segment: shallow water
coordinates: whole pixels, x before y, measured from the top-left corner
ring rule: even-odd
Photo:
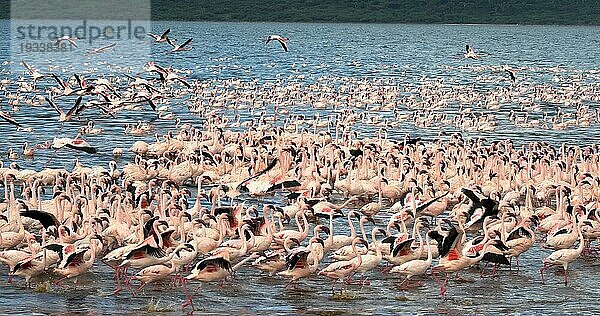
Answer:
[[[141,65],[149,60],[190,71],[190,78],[201,80],[235,78],[265,82],[294,75],[304,75],[307,83],[323,76],[341,76],[363,78],[391,78],[403,84],[417,84],[422,77],[443,79],[449,85],[473,86],[477,92],[510,85],[508,81],[481,82],[477,76],[491,75],[490,70],[474,71],[475,66],[497,66],[528,67],[518,76],[524,76],[525,84],[548,84],[558,86],[569,83],[567,76],[584,73],[586,80],[593,82],[600,63],[600,48],[598,44],[599,27],[412,25],[238,23],[186,23],[156,22],[151,24],[155,34],[170,26],[173,36],[179,39],[194,36],[194,50],[177,55],[166,54],[161,46],[149,45],[146,54],[134,54],[124,48],[138,43],[119,43],[115,52],[86,57],[80,52],[91,47],[82,44],[80,50],[68,53],[62,61],[38,54],[24,56],[8,54],[11,45],[8,20],[0,22],[2,61],[11,61],[13,79],[24,70],[18,63],[24,59],[44,73],[51,64],[63,64],[62,77],[81,71],[89,78],[121,72],[115,65],[132,67],[131,73],[142,72]],[[371,286],[348,288],[345,298],[332,297],[329,280],[315,276],[301,282],[297,289],[283,290],[286,280],[262,276],[246,267],[238,271],[235,282],[224,285],[203,284],[195,296],[196,309],[203,314],[301,314],[324,315],[353,314],[443,314],[449,315],[515,313],[519,314],[562,313],[599,314],[600,308],[596,303],[600,268],[598,262],[578,260],[571,267],[571,284],[567,287],[562,285],[562,276],[548,272],[546,285],[541,283],[538,271],[543,257],[550,253],[536,246],[521,257],[522,270],[518,273],[502,270],[497,278],[481,278],[475,269],[463,274],[475,282],[460,283],[450,282],[447,301],[440,300],[436,282],[427,277],[422,287],[407,291],[397,288],[398,279],[376,272],[369,275]],[[149,302],[158,300],[158,309],[166,314],[181,314],[182,290],[150,286],[136,297],[126,291],[115,296],[109,295],[114,288],[110,269],[98,262],[89,274],[82,276],[76,286],[66,282],[65,289],[54,286],[47,292],[25,288],[17,278],[12,285],[0,280],[0,313],[51,314],[64,312],[102,314],[137,314],[148,311]],[[111,152],[114,147],[128,148],[135,140],[152,140],[154,136],[132,137],[123,135],[123,124],[147,120],[156,126],[155,132],[161,134],[174,129],[173,121],[158,120],[148,111],[124,111],[113,120],[90,110],[82,115],[106,130],[103,134],[86,136],[87,140],[99,149],[99,154],[92,156],[71,151],[38,151],[34,160],[19,160],[19,165],[24,168],[40,169],[47,166],[71,169],[75,157],[86,165],[95,164],[106,165],[112,158]],[[27,126],[33,127],[33,133],[16,132],[12,126],[0,122],[0,151],[3,161],[7,162],[4,154],[9,147],[18,148],[26,141],[33,143],[51,141],[54,136],[74,136],[85,120],[59,124],[55,112],[46,106],[37,108],[22,106],[12,116]],[[489,140],[510,138],[520,143],[543,139],[558,145],[561,141],[583,145],[596,143],[599,137],[596,126],[559,131],[535,129],[523,130],[514,128],[507,120],[507,110],[493,112],[499,116],[499,128],[496,132],[463,133],[470,136],[482,136]],[[401,139],[405,134],[426,139],[436,137],[440,130],[424,130],[407,123],[388,131],[391,138]],[[184,98],[170,101],[169,108],[183,121],[201,125],[203,118],[189,115]],[[290,37],[290,53],[283,53],[277,43],[264,45],[265,35],[274,33]],[[464,43],[470,43],[477,51],[489,53],[480,61],[465,61],[462,57]],[[369,126],[356,126],[366,136],[377,129]],[[126,153],[119,162],[121,167],[133,157]],[[304,113],[307,107],[294,107],[289,113]],[[543,111],[556,112],[555,106],[546,105]],[[560,76],[564,81],[551,82],[552,76]],[[553,75],[548,69],[559,66],[559,71]],[[227,110],[224,115],[234,116],[237,111]],[[246,111],[239,113],[248,120],[251,114]],[[455,113],[459,110],[455,106],[444,110]],[[9,107],[2,101],[2,110],[9,111]],[[381,113],[388,118],[392,113]]]
[[[222,287],[217,284],[188,284],[189,291],[195,291],[194,302],[198,312],[204,314],[296,314],[329,315],[349,314],[358,315],[381,314],[424,314],[471,315],[504,313],[515,314],[550,314],[554,313],[597,314],[600,310],[596,302],[599,267],[597,263],[580,260],[570,266],[571,282],[567,288],[562,284],[563,276],[547,272],[545,285],[541,283],[538,272],[543,252],[533,248],[521,258],[522,269],[519,273],[502,270],[497,277],[480,278],[478,270],[474,269],[462,273],[467,282],[449,281],[446,301],[440,300],[437,283],[429,277],[422,279],[423,286],[403,291],[398,284],[402,279],[375,271],[369,275],[370,286],[348,286],[343,295],[332,295],[330,284],[325,278],[315,276],[301,282],[296,288],[283,289],[287,280],[258,274],[253,270],[243,268],[236,273],[236,280],[227,283]],[[149,311],[149,303],[156,302],[158,310],[168,314],[181,314],[180,304],[186,299],[182,289],[171,289],[169,284],[150,286],[135,296],[126,290],[115,296],[110,295],[115,286],[110,281],[112,274],[106,266],[98,264],[93,267],[93,272],[79,278],[77,285],[65,281],[64,288],[51,285],[49,291],[41,293],[24,287],[17,279],[13,284],[0,283],[3,295],[0,301],[0,314],[13,312],[50,314],[63,312],[103,314],[116,312],[128,314],[136,314]]]

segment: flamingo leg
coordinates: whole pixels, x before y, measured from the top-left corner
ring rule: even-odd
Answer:
[[[125,283],[129,290],[132,294],[134,296],[138,295],[137,294],[137,292],[131,285],[131,279],[134,277],[132,276],[127,279]]]
[[[195,307],[193,303],[193,296],[189,294],[189,292],[187,288],[187,280],[183,280],[183,287],[186,298],[186,302],[185,300],[183,304],[182,302],[182,308],[186,308],[187,306],[191,306],[192,310],[192,313],[195,309]]]
[[[185,270],[186,274],[189,274],[189,270],[191,263],[189,263],[185,266],[186,268]]]
[[[410,276],[408,275],[403,279],[404,280],[397,285],[402,289],[408,288],[409,287],[404,287],[405,284],[408,284],[408,282],[410,278]]]
[[[587,240],[586,240],[584,244],[584,249],[583,247],[582,255],[583,257],[587,257],[591,255],[591,241]]]
[[[354,281],[353,282],[352,278],[355,274],[355,272],[352,272],[348,277],[346,280],[346,284],[352,284]]]
[[[284,289],[286,289],[291,285],[294,280],[292,278],[284,287]]]
[[[381,271],[384,274],[386,274],[390,272],[393,267],[393,265],[389,264],[388,265],[382,268]]]
[[[446,296],[446,284],[448,280],[448,275],[446,272],[446,276],[444,281],[442,281],[438,278],[435,276],[435,272],[433,270],[432,272],[432,276],[440,286],[440,294],[443,300],[445,300]]]
[[[446,298],[446,285],[449,278],[447,273],[446,276],[446,277],[441,285],[440,292],[442,296],[442,299],[445,300]]]
[[[65,286],[62,285],[62,281],[66,279],[67,279],[66,275],[65,277],[63,277],[53,282],[53,284],[62,288],[63,287]]]
[[[185,282],[185,278],[183,277],[178,273],[178,274],[174,276],[174,281],[173,281],[175,285],[175,281],[178,285],[183,285]]]
[[[497,274],[497,272],[498,264],[494,264],[492,271],[492,276],[496,276]]]
[[[120,274],[121,268],[117,266],[115,269],[115,274],[114,278],[116,286],[116,288],[112,294],[113,295],[114,295],[122,291],[122,287],[121,283]]]
[[[411,279],[412,275],[408,275],[399,285],[400,286],[402,290],[407,290],[416,287],[422,286],[423,284],[423,282],[417,281],[412,281]]]
[[[127,288],[135,295],[135,294],[132,288],[130,282],[131,284],[131,278],[132,280],[133,276],[129,277],[128,278],[126,273],[124,277],[124,283]]]
[[[336,280],[335,279],[332,283],[332,289],[331,287],[332,295],[336,294],[335,293],[335,284]]]
[[[120,282],[117,282],[117,285],[115,289],[112,294],[113,295],[115,295],[121,292],[122,290],[122,286]]]
[[[483,267],[480,274],[481,277],[485,276],[485,272],[489,263],[490,262],[486,262],[483,266]],[[457,279],[458,277],[458,272],[457,274]]]
[[[366,278],[364,274],[365,273],[361,274],[361,290],[364,285],[369,285],[371,284],[367,277]]]
[[[364,279],[364,274],[361,274],[360,280],[358,281],[356,281],[352,280],[352,278],[356,273],[357,272],[352,272],[347,279],[346,282],[347,285],[361,285],[362,288],[362,286],[370,284],[370,282],[366,283],[364,282],[367,282],[365,278]]]
[[[335,279],[332,284],[332,295],[335,295],[335,287],[338,281],[341,283],[343,281],[340,279]]]
[[[541,269],[540,268],[540,273],[542,284],[544,284],[544,271],[548,269],[551,265],[546,264],[545,263]]]
[[[146,283],[142,281],[140,286],[137,288],[136,292],[138,292],[142,290],[146,284]]]
[[[409,280],[409,276],[406,276],[403,281],[398,285],[401,286]]]

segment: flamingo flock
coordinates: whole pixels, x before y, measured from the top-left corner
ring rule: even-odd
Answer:
[[[224,282],[239,269],[256,269],[275,278],[288,279],[285,287],[294,286],[306,277],[330,279],[335,293],[336,284],[368,286],[375,269],[383,270],[383,277],[402,278],[401,287],[413,286],[412,279],[437,281],[443,298],[449,278],[478,265],[482,271],[490,264],[494,275],[513,267],[520,270],[519,257],[536,243],[552,251],[540,264],[541,283],[545,271],[555,266],[565,271],[564,284],[569,284],[569,265],[584,257],[596,257],[600,223],[597,213],[599,155],[595,147],[564,146],[557,148],[543,142],[517,148],[511,141],[485,142],[481,139],[464,139],[459,133],[430,142],[406,139],[398,141],[381,137],[358,139],[351,133],[325,134],[250,127],[239,132],[215,126],[216,117],[209,117],[205,128],[184,125],[177,133],[169,133],[138,150],[134,160],[120,169],[114,161],[108,168],[77,165],[73,170],[53,169],[23,173],[13,166],[0,169],[4,193],[2,208],[4,221],[0,235],[0,259],[10,277],[22,276],[28,285],[43,274],[53,276],[58,287],[103,263],[113,268],[116,294],[126,288],[134,294],[149,284],[172,278],[174,286],[185,288],[195,282]],[[284,197],[284,205],[246,203],[241,196],[274,196]],[[189,293],[183,306],[193,306],[193,297]],[[378,207],[368,207],[374,197]],[[53,194],[43,194],[48,187]]]
[[[195,80],[190,71],[149,61],[139,73],[90,78],[82,73],[64,79],[57,73],[41,71],[23,60],[24,74],[17,82],[0,82],[0,87],[13,110],[23,105],[46,107],[49,119],[64,124],[83,122],[76,137],[58,137],[40,144],[27,143],[8,150],[8,164],[0,164],[0,181],[4,198],[0,198],[0,260],[11,283],[16,276],[28,286],[49,278],[56,287],[76,287],[81,276],[108,266],[116,295],[138,295],[152,284],[180,290],[185,297],[181,308],[195,310],[193,285],[212,282],[223,286],[256,280],[235,278],[238,269],[250,270],[276,281],[284,292],[310,278],[331,287],[332,295],[352,287],[368,287],[375,278],[395,278],[401,290],[419,290],[424,282],[437,285],[442,300],[449,294],[449,282],[476,271],[480,277],[515,276],[525,269],[539,269],[539,283],[558,282],[546,274],[552,268],[564,273],[564,286],[581,281],[582,275],[570,276],[571,269],[584,269],[578,262],[597,258],[600,233],[600,153],[597,145],[578,146],[537,141],[525,144],[467,136],[471,133],[492,133],[503,128],[568,130],[588,127],[600,122],[600,112],[587,104],[600,100],[594,73],[572,77],[569,85],[533,84],[525,77],[550,74],[559,81],[568,75],[555,68],[533,69],[502,66],[466,66],[459,70],[477,72],[479,83],[497,85],[484,93],[471,85],[426,78],[417,84],[382,78],[323,77],[306,79],[298,76],[266,82],[236,79]],[[106,165],[86,165],[77,158],[71,170],[46,166],[38,171],[19,167],[21,156],[34,160],[40,151],[67,148],[93,155],[99,151],[82,137],[106,133],[87,115],[115,118],[138,112],[150,115],[153,120],[126,123],[123,137],[133,141],[131,146],[111,148],[115,160]],[[389,135],[403,124],[438,134],[430,139]],[[189,50],[190,39],[180,45],[169,38],[169,28],[160,35],[148,34],[157,43],[169,43],[173,53]],[[3,110],[0,117],[20,133],[37,132]],[[531,267],[520,263],[521,254],[542,251],[544,259]],[[173,128],[167,131],[153,127],[152,121],[172,121]],[[184,104],[186,115],[201,117],[203,122],[189,121],[174,106]],[[278,41],[287,53],[287,39],[273,34],[266,42]],[[481,59],[467,44],[465,59]],[[376,131],[370,135],[359,131],[365,125]]]

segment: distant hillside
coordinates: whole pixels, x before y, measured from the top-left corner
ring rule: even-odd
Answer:
[[[152,17],[156,20],[199,20],[222,21],[265,21],[308,22],[354,22],[377,23],[493,23],[516,24],[600,24],[600,0],[304,0],[189,0],[152,0]]]
[[[513,24],[555,24],[600,25],[600,0],[303,0],[152,0],[152,20],[220,21],[267,21],[290,22],[349,22],[372,23],[490,23]],[[0,18],[10,18],[9,0],[0,0]],[[114,19],[119,19],[119,13],[115,12]]]

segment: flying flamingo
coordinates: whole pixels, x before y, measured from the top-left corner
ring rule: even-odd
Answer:
[[[288,48],[287,44],[288,38],[285,38],[278,35],[271,35],[267,38],[266,43],[267,44],[268,44],[272,41],[276,41],[279,42],[285,52],[288,52]]]
[[[155,34],[149,33],[146,34],[151,37],[155,40],[156,43],[168,42],[168,34],[169,34],[171,30],[170,28],[165,31],[160,36]]]
[[[178,44],[174,41],[167,37],[167,43],[172,46],[172,50],[170,52],[172,53],[184,51],[188,51],[192,49],[193,48],[189,47],[187,46],[192,42],[193,38],[190,38],[187,40],[182,44]]]

